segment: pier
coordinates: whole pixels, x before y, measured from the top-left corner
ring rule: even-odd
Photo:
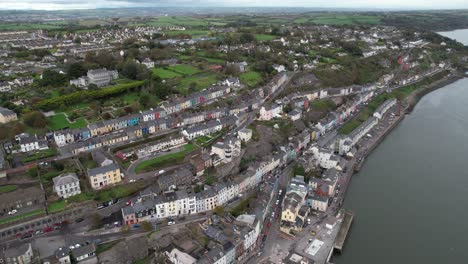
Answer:
[[[354,217],[354,213],[350,211],[346,211],[343,220],[343,222],[337,236],[336,241],[335,239],[334,249],[339,251],[341,254],[346,239]]]

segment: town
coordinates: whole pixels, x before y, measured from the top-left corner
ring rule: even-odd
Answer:
[[[334,254],[342,251],[355,214],[343,207],[346,191],[352,177],[375,147],[405,116],[419,96],[433,85],[461,78],[465,71],[468,52],[463,45],[435,33],[385,25],[325,25],[299,22],[309,18],[298,16],[267,24],[260,22],[271,17],[201,16],[165,16],[101,19],[97,25],[84,25],[73,20],[63,24],[44,22],[44,28],[15,28],[7,22],[0,34],[0,213],[0,263],[220,263],[330,263]]]

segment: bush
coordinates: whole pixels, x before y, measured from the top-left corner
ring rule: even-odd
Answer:
[[[135,81],[135,82],[124,84],[118,85],[97,90],[93,90],[79,91],[66,95],[61,96],[54,98],[46,99],[36,103],[35,107],[38,109],[47,110],[52,110],[63,106],[70,105],[77,103],[90,101],[94,99],[100,99],[105,98],[126,92],[137,87],[144,85],[147,81]]]

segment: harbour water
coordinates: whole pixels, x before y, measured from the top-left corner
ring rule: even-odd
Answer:
[[[468,202],[468,79],[467,77],[428,94],[422,98],[413,110],[383,141],[367,159],[360,172],[354,175],[343,206],[355,213],[355,219],[341,256],[334,257],[333,262],[340,264],[435,263],[468,263],[468,211],[466,207]],[[458,40],[468,46],[468,30],[453,33],[459,36]]]

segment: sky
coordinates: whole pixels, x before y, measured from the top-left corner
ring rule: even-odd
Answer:
[[[79,9],[113,8],[134,7],[176,6],[189,6],[202,7],[206,6],[227,7],[280,7],[284,6],[291,7],[341,8],[390,9],[468,9],[468,0],[12,0],[0,0],[0,10],[56,10]]]

